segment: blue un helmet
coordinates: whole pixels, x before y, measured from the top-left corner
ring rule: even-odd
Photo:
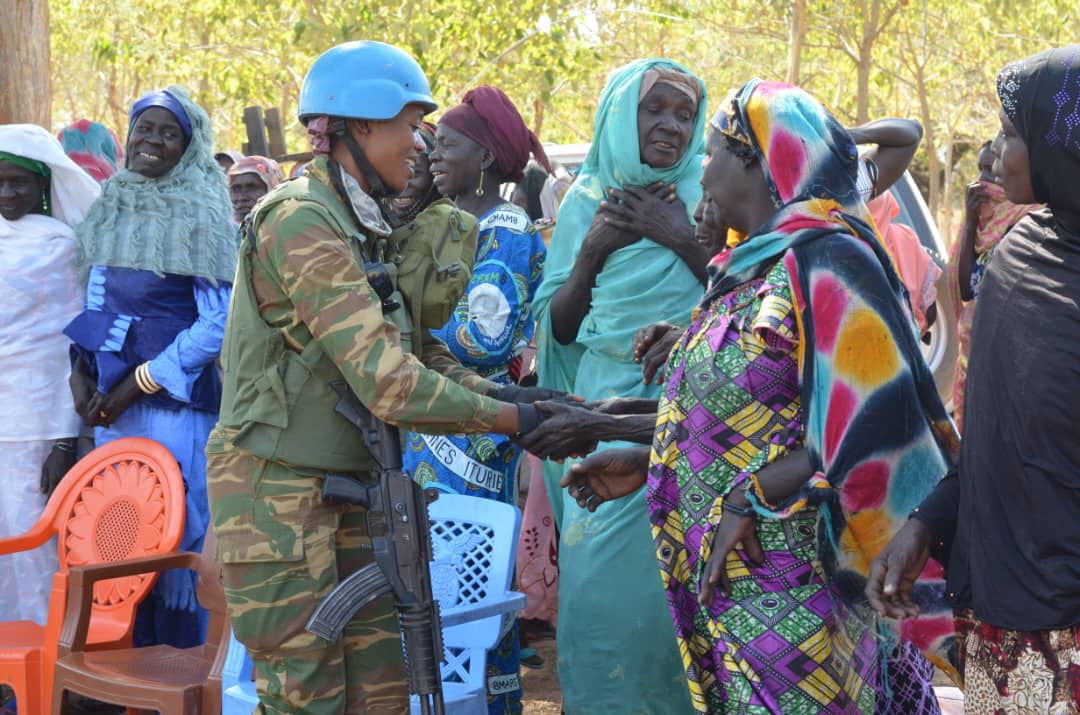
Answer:
[[[305,125],[310,117],[321,115],[353,119],[387,120],[397,116],[407,104],[420,104],[428,114],[438,107],[432,98],[428,81],[423,71],[414,58],[398,47],[375,41],[354,41],[338,45],[326,51],[316,59],[305,77],[300,93],[298,117]]]

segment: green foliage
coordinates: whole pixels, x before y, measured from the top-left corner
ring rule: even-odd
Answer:
[[[382,40],[408,48],[427,70],[437,102],[448,108],[470,87],[486,82],[504,88],[545,142],[587,142],[598,97],[609,70],[638,57],[668,56],[694,69],[707,81],[712,109],[727,91],[754,76],[783,80],[789,73],[789,49],[798,0],[441,0],[437,2],[354,0],[156,0],[120,4],[112,0],[54,0],[50,1],[55,123],[60,124],[84,116],[104,121],[124,133],[127,105],[142,92],[174,82],[188,86],[214,119],[221,148],[238,148],[243,140],[242,110],[247,105],[278,106],[286,119],[289,149],[305,150],[304,133],[295,119],[297,96],[305,70],[320,52],[339,42],[361,38]],[[921,118],[927,134],[917,166],[934,208],[943,213],[974,170],[973,146],[997,132],[994,74],[1006,61],[1080,38],[1080,8],[1074,0],[803,0],[806,16],[799,67],[800,83],[828,104],[843,121],[854,122],[858,116],[900,115]]]

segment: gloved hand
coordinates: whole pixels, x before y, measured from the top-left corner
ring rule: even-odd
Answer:
[[[525,403],[529,404],[539,401],[552,401],[564,403],[581,403],[581,399],[573,395],[559,390],[537,387],[525,387],[517,385],[506,385],[493,388],[488,391],[486,395],[502,402],[515,403]]]
[[[570,404],[548,401],[527,405],[519,404],[519,433],[514,440],[525,450],[539,457],[560,461],[568,457],[581,457],[595,450],[598,439],[593,433],[592,426],[611,418],[588,411],[576,403]]]
[[[196,594],[197,576],[195,571],[187,569],[172,569],[161,573],[155,586],[155,590],[169,609],[193,612],[198,605]]]
[[[74,437],[69,439],[57,440],[42,466],[39,488],[41,493],[47,496],[51,495],[64,476],[74,465],[76,461],[76,441]]]

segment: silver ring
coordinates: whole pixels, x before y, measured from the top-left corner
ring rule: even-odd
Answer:
[[[595,494],[591,494],[585,501],[585,506],[590,506],[593,500],[596,499],[597,495]]]
[[[576,492],[578,496],[580,496],[586,491],[587,487],[587,486],[583,484],[578,486]]]

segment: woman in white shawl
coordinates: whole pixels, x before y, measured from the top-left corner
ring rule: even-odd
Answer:
[[[61,331],[82,308],[82,293],[75,268],[76,244],[72,227],[81,221],[100,192],[98,184],[66,155],[57,139],[41,127],[26,124],[0,125],[0,366],[0,466],[5,488],[0,503],[0,538],[25,532],[38,518],[51,491],[75,461],[75,445],[80,426],[69,387],[69,341]],[[57,567],[55,545],[48,544],[33,551],[0,557],[0,612],[4,620],[30,620],[44,624],[52,575]]]

